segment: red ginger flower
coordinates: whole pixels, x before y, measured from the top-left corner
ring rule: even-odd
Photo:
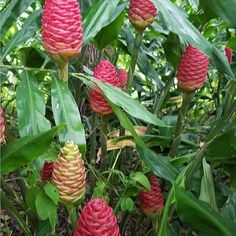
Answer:
[[[65,60],[66,62],[70,59],[74,58],[80,53],[82,46],[82,24],[81,15],[79,7],[79,3],[75,0],[46,0],[45,3],[42,15],[42,40],[45,50],[51,57],[57,61]]]
[[[149,181],[151,185],[151,190],[149,191],[142,191],[139,196],[140,204],[141,209],[145,212],[145,214],[151,217],[153,216],[160,215],[164,206],[164,202],[163,195],[159,186],[157,177],[154,175],[152,174],[148,176]]]
[[[41,171],[41,178],[43,181],[50,180],[51,180],[52,176],[53,169],[54,163],[52,162],[45,161],[45,162]]]
[[[85,205],[83,209],[77,222],[77,229],[74,235],[75,236],[120,236],[119,228],[116,217],[113,212],[113,209],[107,205],[105,201],[101,199],[97,198],[90,201]]]
[[[233,50],[231,48],[225,47],[225,53],[228,60],[229,64],[231,64],[233,55]]]
[[[96,67],[94,71],[93,76],[97,79],[102,82],[105,82],[114,86],[119,87],[120,87],[120,81],[119,81],[117,73],[114,67],[109,60],[102,60]],[[113,112],[112,109],[104,97],[99,91],[92,89],[90,89],[90,103],[92,110],[102,116],[110,114]]]
[[[2,107],[0,105],[0,144],[5,142],[5,138],[4,134],[5,128],[5,121]]]
[[[195,48],[190,45],[189,44],[182,56],[180,63],[177,77],[178,79],[178,86],[183,90],[189,92],[194,91],[202,87],[205,81],[208,70],[208,65],[209,61],[207,56],[199,50]]]
[[[148,0],[131,0],[129,6],[129,12],[128,10],[129,19],[136,29],[142,31],[149,25],[153,22],[156,16],[157,12],[157,10],[155,6],[152,1]]]
[[[125,90],[127,85],[128,75],[128,74],[125,69],[119,69],[117,73],[118,73],[118,77],[120,81],[120,85],[122,90]]]

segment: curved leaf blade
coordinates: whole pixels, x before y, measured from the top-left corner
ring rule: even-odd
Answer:
[[[224,235],[225,236],[231,236],[235,235],[235,229],[236,225],[233,225],[228,222],[217,212],[213,209],[206,203],[199,200],[191,194],[187,193],[176,185],[175,186],[175,194],[178,214],[182,220],[190,226],[195,231],[196,231],[199,236],[205,236],[209,235],[220,236]]]
[[[13,24],[21,14],[23,12],[31,5],[31,3],[35,1],[35,0],[23,0],[19,1],[10,1],[10,2],[6,7],[0,14],[0,20],[1,18],[0,24],[1,34],[4,36],[7,31]]]
[[[1,170],[2,174],[6,174],[15,170],[31,162],[37,158],[41,155],[49,148],[53,138],[59,129],[61,127],[55,127],[47,131],[34,136],[23,137],[23,138],[15,140],[7,145],[3,146],[1,156]]]
[[[52,108],[55,122],[58,125],[65,122],[65,129],[59,132],[59,139],[61,142],[65,142],[69,140],[73,141],[80,146],[80,149],[84,157],[85,156],[86,150],[86,146],[85,133],[78,108],[74,99],[70,91],[66,85],[61,81],[55,78],[54,78],[52,83],[51,92]]]
[[[27,18],[26,22],[23,26],[21,30],[18,31],[7,43],[3,48],[2,51],[0,59],[0,63],[2,63],[2,62],[9,53],[16,47],[20,44],[24,42],[33,36],[38,29],[39,29],[40,23],[41,9],[36,11],[35,11]]]
[[[136,147],[141,159],[150,169],[150,170],[158,176],[170,181],[174,181],[178,173],[177,169],[172,165],[171,164],[166,157],[161,157],[148,148],[141,138],[137,134],[132,124],[125,114],[125,113],[121,111],[121,109],[113,104],[112,107],[120,122],[123,128],[124,128],[130,131],[136,142]]]
[[[119,0],[112,0],[114,1],[106,0],[100,0],[93,6],[85,17],[83,21],[83,30],[84,28],[83,37],[83,45],[87,44],[90,40],[94,38],[101,29],[109,23],[110,18],[111,18],[114,11],[119,2]]]
[[[94,82],[93,87],[96,83],[100,89],[101,89],[105,96],[108,100],[108,102],[122,108],[124,110],[129,114],[134,117],[161,127],[167,127],[165,123],[159,119],[153,114],[150,112],[142,105],[141,104],[119,88],[110,85],[106,83],[103,83],[91,76],[87,76],[83,75],[82,76],[78,78],[84,81],[87,85],[91,87],[93,85],[87,82],[84,78],[84,77],[89,80],[93,82]]]
[[[45,101],[43,93],[38,89],[35,81],[35,77],[33,73],[28,71],[24,71],[20,76],[22,81],[16,90],[16,106],[18,117],[18,123],[20,135],[21,137],[33,135],[43,132],[50,129],[51,125],[49,121],[45,118]]]

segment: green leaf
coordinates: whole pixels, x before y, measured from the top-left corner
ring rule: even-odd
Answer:
[[[36,228],[35,231],[35,236],[42,236],[51,235],[51,228],[49,220],[47,220],[43,221],[39,222],[39,223]]]
[[[97,34],[95,38],[96,44],[100,50],[104,48],[112,42],[118,37],[118,34],[123,24],[125,15],[125,11],[124,10],[126,6],[126,3],[121,3],[123,4],[118,5],[116,9],[114,11],[112,15],[112,18],[107,26],[102,28],[102,30]]]
[[[90,10],[86,16],[84,17],[83,24],[83,30],[84,28],[83,37],[83,41],[84,45],[86,44],[95,37],[100,30],[108,23],[115,9],[119,2],[119,0],[112,0],[114,1],[106,0],[99,0]]]
[[[23,0],[19,1],[10,1],[6,8],[0,13],[0,20],[1,18],[0,24],[1,34],[3,37],[6,33],[6,32],[13,24],[21,14],[22,13],[31,5],[31,3],[35,1],[36,0]]]
[[[224,21],[230,25],[232,27],[236,27],[236,13],[235,15],[236,9],[236,0],[208,0],[206,2],[209,8],[217,15],[222,17]]]
[[[235,233],[235,229],[236,225],[233,225],[228,222],[217,212],[213,209],[206,203],[199,200],[191,194],[186,192],[180,188],[175,185],[175,192],[177,211],[178,214],[182,220],[184,222],[190,226],[199,236],[233,236]]]
[[[45,185],[44,186],[44,190],[46,194],[55,204],[56,205],[58,204],[59,200],[59,192],[57,188],[49,182],[47,181]]]
[[[199,199],[208,203],[213,209],[217,210],[217,208],[215,194],[214,182],[211,170],[211,167],[206,161],[204,157],[203,162],[203,176],[201,182],[201,187]]]
[[[144,186],[147,190],[151,190],[151,185],[147,177],[141,172],[134,172],[130,174],[130,178],[135,181],[139,183]]]
[[[142,105],[137,101],[135,100],[129,95],[123,91],[119,88],[118,88],[106,83],[103,83],[94,78],[90,76],[86,76],[82,75],[99,86],[100,90],[101,89],[108,100],[110,102],[123,109],[129,114],[132,116],[145,121],[161,127],[166,127],[165,123],[163,122],[150,112]],[[77,77],[83,80],[83,81],[85,80],[81,77]]]
[[[54,203],[44,192],[40,192],[37,197],[36,200],[36,206],[37,212],[40,218],[43,220],[49,219],[52,229],[55,230],[55,226],[57,222],[57,207]]]
[[[29,206],[31,211],[35,214],[37,213],[35,204],[36,198],[40,191],[39,187],[35,186],[30,188],[29,188],[26,193],[25,197],[27,205]]]
[[[235,225],[236,223],[236,191],[234,192],[233,192],[227,201],[222,210],[221,216],[222,215],[226,220],[233,221]]]
[[[66,123],[65,129],[59,132],[59,139],[61,142],[65,142],[69,140],[74,142],[79,145],[82,154],[85,156],[86,151],[86,147],[85,132],[81,120],[79,111],[75,101],[70,91],[63,81],[54,78],[52,84],[51,92],[52,106],[55,123],[57,124]]]
[[[178,173],[177,169],[170,163],[169,158],[170,157],[158,155],[154,152],[146,146],[145,146],[139,142],[136,141],[136,147],[137,151],[139,154],[141,159],[150,169],[150,170],[158,176],[170,181],[174,180],[176,177]]]
[[[113,110],[117,116],[123,128],[124,128],[130,131],[136,142],[136,147],[141,159],[150,169],[153,172],[158,176],[170,181],[175,179],[178,173],[177,169],[173,166],[172,166],[167,158],[168,157],[161,157],[156,155],[153,151],[149,149],[139,136],[137,134],[134,129],[132,124],[125,114],[121,110],[121,109],[113,104],[112,106]]]
[[[207,152],[208,160],[213,161],[215,161],[225,163],[235,163],[236,159],[236,126],[232,126],[231,128],[218,136],[210,143],[207,149]]]
[[[236,50],[236,38],[232,38],[228,41],[227,46],[227,47],[232,48],[234,50]]]
[[[13,216],[19,225],[23,233],[24,231],[24,235],[28,236],[32,235],[30,231],[25,222],[19,213],[19,212],[12,204],[8,199],[8,198],[1,190],[0,194],[1,200],[1,207],[6,208],[4,209],[8,210],[8,213]]]
[[[45,102],[44,95],[38,88],[35,77],[33,73],[28,71],[24,71],[20,76],[21,82],[17,88],[16,93],[16,107],[18,115],[18,125],[21,138],[22,137],[39,134],[40,133],[48,130],[52,127],[50,123],[45,117]]]
[[[2,51],[0,61],[1,64],[2,62],[9,53],[16,47],[20,44],[24,42],[33,36],[40,26],[40,22],[41,10],[42,9],[34,11],[27,19],[26,22],[23,26],[21,30],[20,30],[16,33],[14,35],[7,43],[3,48]]]
[[[17,139],[7,145],[3,146],[1,156],[1,170],[2,174],[6,174],[15,170],[31,162],[37,158],[47,150],[50,146],[52,140],[55,135],[59,129],[61,127],[55,127],[50,130],[43,133],[38,134],[38,135],[26,137],[19,139]]]
[[[173,32],[182,37],[194,46],[201,50],[210,57],[219,71],[226,74],[233,79],[236,79],[232,71],[225,55],[222,53],[214,46],[206,40],[203,36],[193,25],[186,17],[182,9],[178,8],[178,6],[174,4],[169,0],[153,0],[154,3],[163,16],[164,22],[168,29]]]
[[[120,204],[121,206],[121,210],[123,211],[127,211],[131,212],[132,211],[134,207],[134,203],[132,199],[129,197],[123,197],[121,200]]]

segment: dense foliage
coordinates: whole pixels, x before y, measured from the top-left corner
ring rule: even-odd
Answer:
[[[236,41],[236,0],[88,0],[19,0],[2,0],[0,4],[1,49],[0,60],[1,103],[0,110],[1,174],[1,235],[83,235],[147,235],[170,236],[187,235],[234,236],[236,231],[236,65],[235,61]]]

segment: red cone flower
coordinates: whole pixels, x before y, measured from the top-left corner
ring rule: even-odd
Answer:
[[[51,180],[52,176],[54,163],[52,162],[45,161],[45,162],[41,171],[41,178],[43,181],[50,180]]]
[[[139,201],[140,199],[140,206],[141,208],[145,213],[146,214],[151,217],[151,216],[160,215],[164,206],[164,202],[163,195],[159,186],[157,177],[154,175],[149,175],[148,178],[151,185],[151,191],[142,191],[140,194]]]
[[[75,236],[120,236],[119,228],[117,222],[116,216],[114,215],[113,210],[112,208],[108,206],[104,200],[98,198],[92,200],[85,205],[79,218],[77,222],[77,230],[74,235]]]
[[[177,77],[178,79],[178,86],[183,90],[188,92],[193,91],[202,87],[206,78],[206,77],[208,70],[208,65],[209,61],[207,56],[199,50],[189,45],[186,49],[186,50],[182,56],[180,63]]]
[[[58,61],[62,60],[66,61],[75,57],[80,53],[82,45],[82,24],[81,15],[79,7],[79,4],[77,0],[46,0],[45,3],[42,15],[42,41],[46,52],[53,58]]]
[[[231,64],[233,55],[233,50],[230,48],[225,47],[225,53],[228,60],[229,64]]]
[[[122,90],[125,90],[127,85],[128,75],[128,74],[125,69],[119,69],[117,73],[118,73],[118,77],[120,81],[120,85]]]
[[[157,10],[155,6],[151,0],[131,0],[129,5],[129,9],[128,16],[129,14],[129,19],[133,25],[134,25],[137,30],[141,30],[142,31],[149,25],[153,22],[156,16],[157,12]]]
[[[120,87],[120,81],[119,81],[117,73],[114,67],[109,60],[102,60],[97,66],[94,71],[93,76],[97,79],[102,82],[105,82],[114,86],[119,87]],[[99,91],[92,89],[90,89],[90,103],[92,110],[102,116],[110,114],[113,112],[112,109],[104,97]]]
[[[5,128],[5,121],[2,107],[0,105],[0,144],[5,142],[5,138],[4,134]]]

